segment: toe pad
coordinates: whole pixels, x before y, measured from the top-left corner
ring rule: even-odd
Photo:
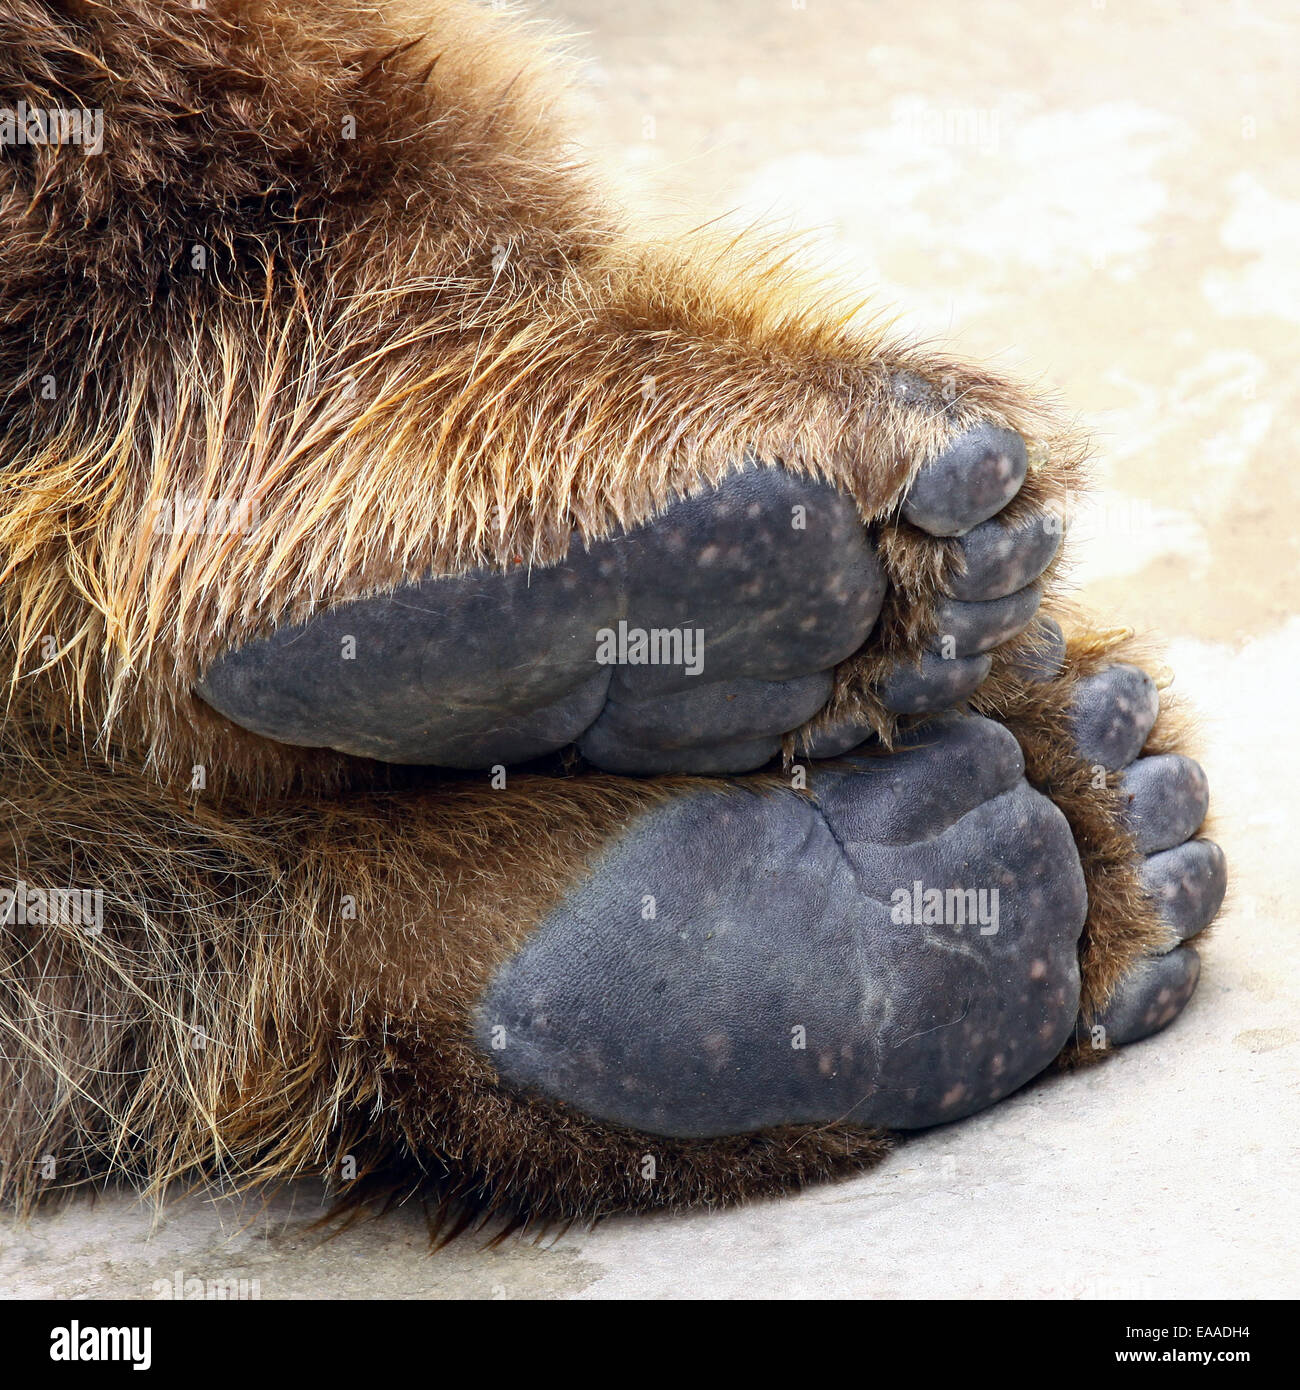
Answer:
[[[1096,1021],[1106,1030],[1106,1045],[1122,1046],[1141,1040],[1163,1029],[1180,1014],[1194,992],[1200,975],[1200,962],[1197,951],[1184,945],[1162,956],[1150,957],[1140,962],[1124,979],[1106,1008]]]
[[[1023,483],[1027,469],[1027,452],[1023,439],[1014,431],[982,423],[958,437],[936,458],[921,469],[903,502],[903,518],[934,536],[955,536],[967,531],[994,516],[1014,497]]]
[[[1082,759],[1112,772],[1124,768],[1138,757],[1159,713],[1159,692],[1152,678],[1141,668],[1118,662],[1093,676],[1082,679],[1075,685],[1071,714],[1077,748]]]
[[[1127,799],[1127,817],[1140,851],[1148,855],[1174,848],[1190,838],[1204,821],[1209,805],[1209,782],[1199,764],[1186,756],[1170,754],[1136,759],[1120,777],[1120,787]]]
[[[949,591],[956,600],[983,601],[1004,597],[1023,588],[1039,578],[1059,550],[1062,534],[1054,516],[1040,512],[1035,512],[1008,526],[999,517],[986,522],[961,537],[958,543],[964,563],[963,572],[949,580]]]
[[[1144,862],[1141,873],[1143,886],[1156,902],[1163,919],[1178,939],[1185,940],[1201,931],[1211,922],[1221,906],[1226,893],[1227,875],[1226,859],[1220,847],[1211,840],[1195,839],[1148,857]]]

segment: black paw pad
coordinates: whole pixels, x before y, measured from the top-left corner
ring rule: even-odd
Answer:
[[[1118,663],[1093,676],[1080,680],[1074,689],[1071,717],[1079,756],[1112,772],[1122,769],[1138,757],[1159,713],[1159,692],[1152,678],[1144,671],[1130,664]]]
[[[476,1040],[506,1079],[598,1117],[650,1133],[695,1137],[747,1132],[784,1124],[841,1122],[910,1129],[958,1118],[1005,1096],[1047,1065],[1073,1029],[1078,1005],[1077,941],[1087,907],[1082,872],[1067,823],[1054,805],[1024,783],[1021,750],[1008,731],[986,720],[951,716],[919,731],[904,751],[813,771],[807,795],[735,784],[694,790],[644,815],[614,841],[491,984],[476,1014]]]
[[[1120,1046],[1139,1041],[1161,1030],[1178,1017],[1192,997],[1199,979],[1200,961],[1197,952],[1189,946],[1182,946],[1164,955],[1144,959],[1126,976],[1096,1023],[1105,1030],[1105,1045]]]
[[[221,657],[197,685],[202,698],[236,723],[274,740],[391,761],[473,768],[524,761],[578,742],[589,759],[615,772],[746,771],[768,760],[785,734],[807,720],[830,691],[830,669],[860,648],[875,623],[887,589],[882,566],[852,500],[828,485],[777,467],[746,467],[728,476],[716,488],[676,501],[645,526],[584,548],[576,540],[567,561],[553,567],[427,579],[383,596],[342,603]]]
[[[1226,858],[1218,845],[1207,839],[1195,839],[1150,856],[1144,861],[1141,872],[1143,886],[1157,904],[1164,920],[1179,939],[1184,940],[1200,932],[1211,922],[1221,906],[1226,893],[1227,875]]]
[[[1128,800],[1127,817],[1140,851],[1148,855],[1174,848],[1190,838],[1204,821],[1209,805],[1208,779],[1198,763],[1182,755],[1167,754],[1136,759],[1122,774],[1119,785]]]
[[[954,536],[968,531],[1001,511],[1020,489],[1027,473],[1027,452],[1023,439],[1014,431],[983,423],[958,437],[941,454],[921,469],[904,500],[902,512],[905,519],[934,536]]]

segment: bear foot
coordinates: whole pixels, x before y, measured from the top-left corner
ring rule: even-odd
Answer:
[[[506,1081],[606,1121],[658,1135],[697,1139],[794,1124],[842,1124],[907,1130],[959,1118],[1001,1099],[1050,1065],[1080,1024],[1079,944],[1088,909],[1085,869],[1066,818],[1049,797],[1029,785],[1021,748],[1007,728],[987,718],[953,712],[914,730],[897,752],[854,755],[809,771],[806,793],[770,779],[692,788],[642,815],[607,844],[591,870],[493,979],[476,1013],[476,1036]],[[1223,898],[1226,871],[1219,847],[1194,837],[1209,803],[1204,773],[1182,755],[1140,756],[1160,707],[1154,683],[1134,666],[1115,665],[1075,685],[1072,721],[1077,755],[1121,773],[1121,830],[1130,834],[1141,883],[1168,927],[1166,953],[1141,955],[1126,971],[1098,1019],[1113,1044],[1132,1042],[1167,1024],[1187,1002],[1196,983],[1196,951],[1179,943],[1209,924]]]
[[[944,709],[971,694],[990,672],[990,652],[1025,631],[1039,608],[1039,578],[1055,556],[1061,535],[1035,510],[1006,525],[998,515],[1017,494],[1026,476],[1026,445],[1010,430],[984,426],[968,430],[919,472],[894,519],[864,526],[854,500],[828,483],[776,466],[745,465],[710,489],[674,500],[650,523],[584,547],[576,540],[565,562],[551,567],[425,579],[384,596],[344,602],[218,657],[196,686],[203,699],[238,725],[281,743],[330,748],[383,761],[474,768],[528,761],[573,744],[594,766],[620,774],[745,772],[763,766],[780,750],[782,738],[814,717],[831,697],[834,667],[868,645],[890,588],[879,554],[880,531],[901,529],[957,547],[961,571],[935,606],[920,664],[900,659],[880,679],[880,701],[890,712],[913,713]]]

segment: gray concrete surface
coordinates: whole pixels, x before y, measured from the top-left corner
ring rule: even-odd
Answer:
[[[1297,554],[1300,278],[1300,163],[1296,159],[1300,17],[1284,0],[1076,0],[1068,4],[869,3],[865,0],[563,0],[544,9],[578,36],[592,143],[651,227],[680,225],[718,213],[814,229],[811,251],[904,312],[905,327],[1045,381],[1097,432],[1099,499],[1075,509],[1080,597],[1124,621],[1165,632],[1178,689],[1198,712],[1221,838],[1234,872],[1233,899],[1206,951],[1202,987],[1174,1029],[1088,1073],[1036,1085],[985,1115],[913,1141],[873,1176],[736,1212],[610,1223],[544,1244],[460,1245],[430,1258],[419,1217],[407,1211],[322,1245],[307,1232],[317,1194],[306,1187],[265,1207],[191,1198],[154,1219],[124,1194],[0,1231],[0,1290],[11,1296],[156,1297],[155,1280],[242,1278],[262,1298],[918,1296],[1051,1298],[1297,1296],[1300,966],[1297,937],[1300,752],[1293,695],[1300,680]]]

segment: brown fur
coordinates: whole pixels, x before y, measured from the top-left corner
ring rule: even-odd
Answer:
[[[691,1143],[648,1139],[507,1091],[468,1042],[467,1017],[484,982],[626,819],[676,787],[596,776],[514,778],[508,791],[267,743],[234,727],[192,696],[192,682],[217,652],[341,599],[381,592],[424,574],[556,561],[570,544],[648,519],[672,494],[712,483],[747,450],[834,481],[876,522],[895,593],[871,652],[844,664],[829,715],[865,709],[888,739],[894,727],[870,692],[881,662],[917,650],[956,553],[894,519],[899,496],[921,463],[960,429],[989,418],[1035,440],[1035,467],[1015,508],[1052,504],[1082,476],[1079,436],[1011,383],[891,340],[801,277],[763,240],[643,247],[625,233],[571,154],[548,50],[516,25],[454,0],[426,0],[399,21],[347,0],[118,0],[0,0],[0,105],[104,107],[104,153],[30,146],[0,150],[0,638],[10,686],[0,748],[6,782],[0,836],[15,879],[52,885],[104,884],[109,903],[102,935],[58,926],[0,936],[1,1192],[18,1206],[117,1173],[155,1190],[202,1177],[238,1186],[316,1174],[356,1199],[377,1182],[434,1186],[481,1207],[547,1217],[730,1201],[870,1165],[887,1140],[838,1125]],[[1094,905],[1083,956],[1091,1006],[1150,935],[1110,800],[1086,793],[1062,748],[1063,686],[1029,691],[1002,666],[984,697],[1025,741],[1033,775],[1059,799],[1081,835]],[[152,523],[160,501],[256,500],[261,524],[243,534],[164,532]],[[206,792],[188,795],[194,765],[207,770]],[[900,373],[923,385],[901,400]]]
[[[746,451],[833,479],[872,517],[888,514],[915,470],[950,435],[983,418],[1043,439],[1061,473],[1073,467],[1076,439],[1021,391],[990,375],[893,343],[811,288],[764,241],[646,248],[623,236],[573,161],[554,119],[545,57],[494,17],[447,0],[426,6],[431,45],[349,3],[99,3],[4,0],[0,5],[0,92],[6,100],[107,107],[103,155],[41,147],[5,150],[2,214],[0,389],[10,424],[0,440],[0,544],[6,660],[52,713],[181,787],[202,764],[210,786],[336,785],[374,772],[337,754],[285,751],[242,733],[192,697],[191,684],[216,653],[339,599],[376,593],[430,573],[556,561],[575,535],[594,538],[651,517],[670,492],[712,483]],[[160,502],[251,499],[261,522],[243,534],[163,534],[150,522]],[[940,546],[886,548],[886,561],[911,612],[929,589]],[[899,402],[893,384],[901,371],[931,386],[927,402]],[[211,258],[205,273],[188,268],[195,244]],[[60,395],[40,399],[47,376]],[[338,134],[355,117],[356,140]]]
[[[183,803],[134,773],[95,767],[10,718],[2,751],[9,784],[1,831],[5,859],[27,883],[107,885],[103,933],[63,925],[0,934],[0,1093],[10,1098],[0,1129],[0,1195],[20,1207],[116,1173],[156,1193],[202,1178],[232,1188],[312,1176],[356,1201],[382,1184],[431,1189],[479,1208],[545,1218],[595,1217],[617,1209],[725,1203],[865,1166],[884,1154],[884,1139],[840,1125],[687,1143],[629,1133],[508,1091],[470,1041],[468,1015],[488,978],[632,814],[680,789],[680,780],[524,777],[495,792],[473,779],[339,801],[310,796],[260,807],[231,801],[219,813]],[[657,1161],[654,1182],[641,1176],[646,1153]]]

